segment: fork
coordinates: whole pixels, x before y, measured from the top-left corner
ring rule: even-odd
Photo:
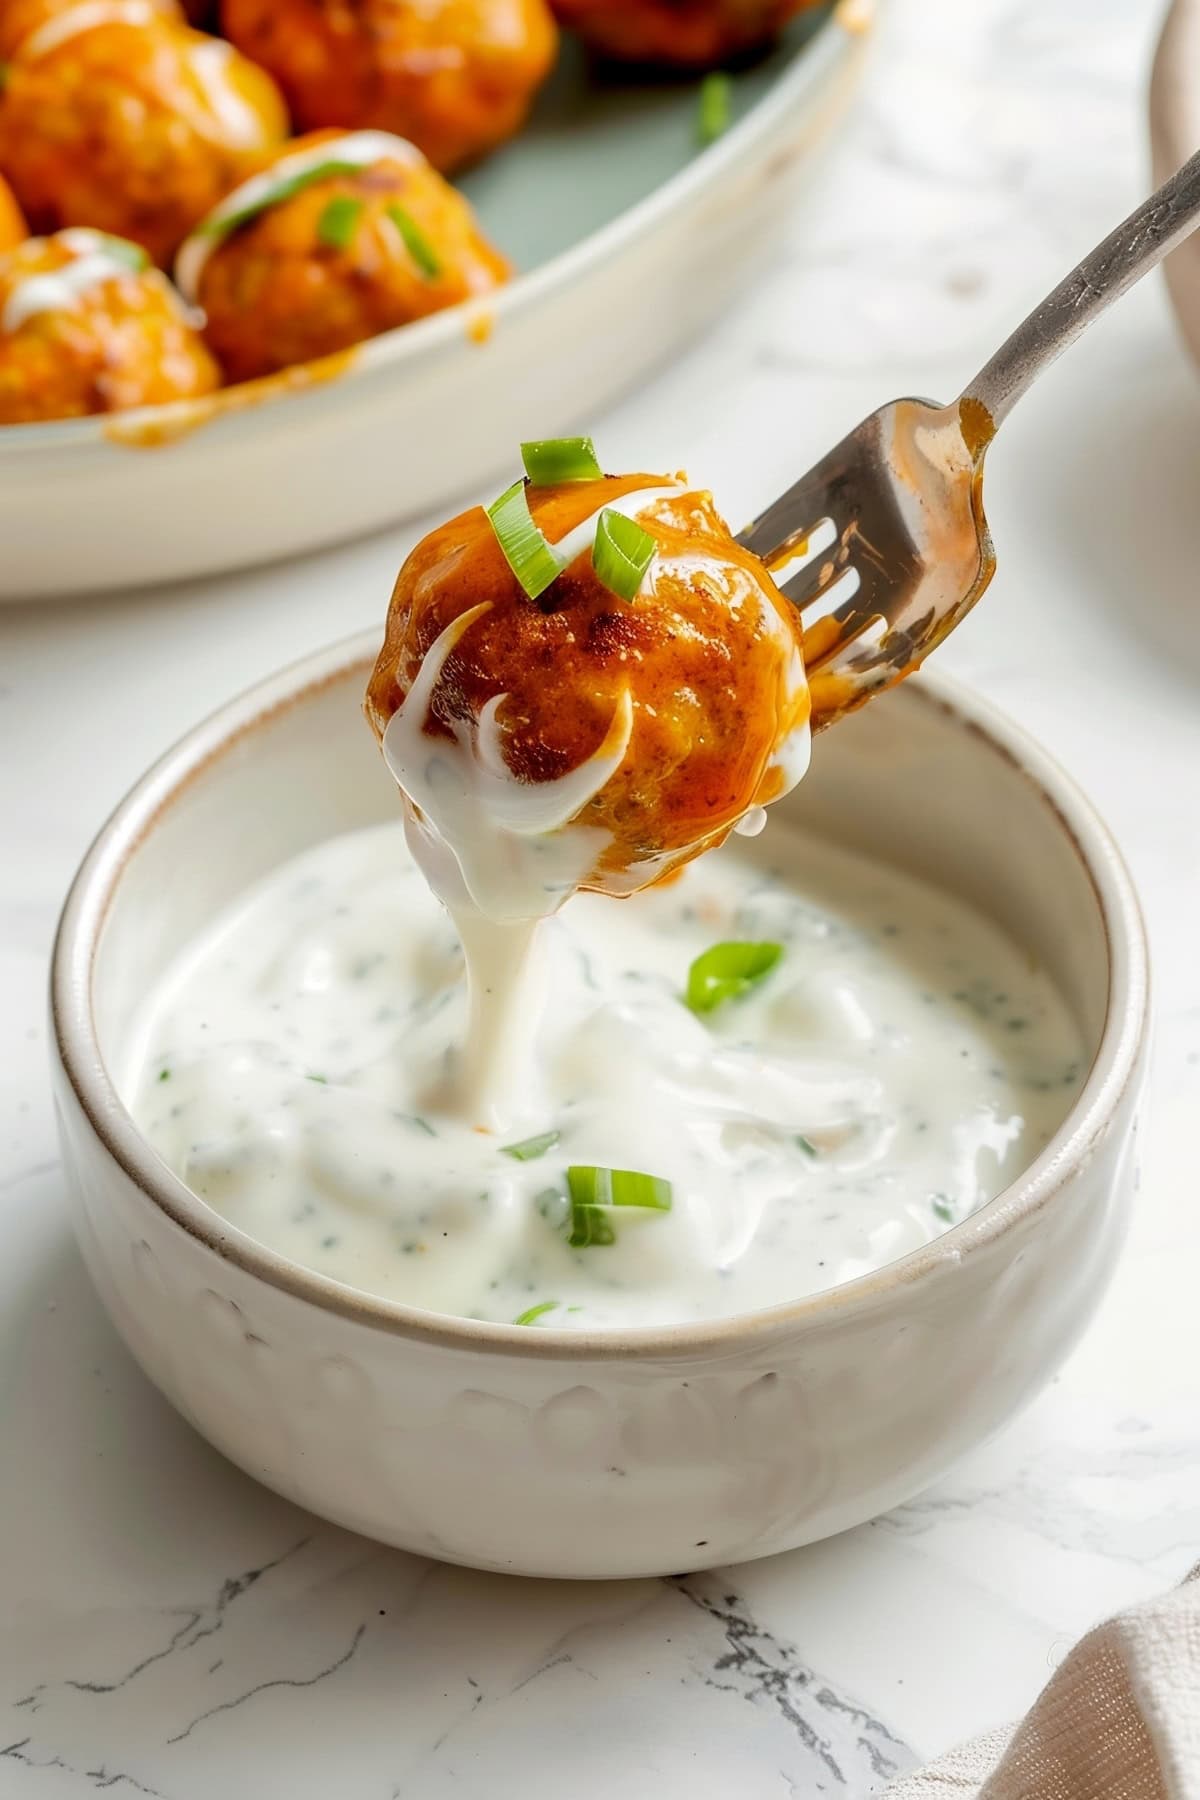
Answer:
[[[1010,410],[1037,378],[1085,329],[1200,223],[1200,158],[1199,152],[1094,249],[1022,322],[949,406],[912,398],[895,400],[867,417],[738,536],[767,563],[802,616],[804,654],[812,691],[813,729],[822,729],[910,674],[965,616],[987,587],[995,570],[995,554],[982,503],[983,464],[988,447]]]

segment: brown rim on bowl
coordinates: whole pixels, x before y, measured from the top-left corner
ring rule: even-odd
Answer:
[[[945,1273],[1018,1220],[1048,1205],[1066,1172],[1086,1160],[1135,1072],[1148,1025],[1148,974],[1144,925],[1130,877],[1109,830],[1058,764],[992,706],[945,677],[925,675],[906,688],[908,697],[957,721],[1018,772],[1057,819],[1097,898],[1108,952],[1106,1011],[1099,1047],[1076,1101],[1048,1144],[1020,1177],[966,1219],[905,1256],[853,1280],[770,1308],[697,1323],[573,1332],[542,1326],[537,1331],[437,1314],[360,1291],[290,1261],[233,1227],[183,1184],[150,1148],[125,1107],[100,1054],[92,1008],[92,971],[100,936],[127,861],[173,802],[205,769],[279,714],[325,688],[367,673],[376,655],[378,634],[372,630],[297,662],[216,711],[167,751],[116,807],[83,859],[66,898],[51,957],[50,1026],[64,1072],[94,1133],[141,1192],[182,1229],[255,1278],[358,1322],[459,1349],[576,1358],[699,1354],[784,1329],[819,1323],[850,1308],[870,1308],[892,1289]]]

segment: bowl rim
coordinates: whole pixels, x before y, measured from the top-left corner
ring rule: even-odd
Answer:
[[[1049,1206],[1067,1178],[1087,1162],[1141,1065],[1149,1018],[1148,956],[1144,922],[1132,880],[1109,828],[1061,766],[1002,711],[955,679],[926,673],[904,685],[903,702],[929,707],[978,739],[1024,778],[1061,829],[1097,899],[1107,952],[1106,1010],[1097,1051],[1080,1092],[1050,1141],[1018,1178],[966,1219],[902,1257],[844,1283],[767,1308],[693,1323],[570,1331],[548,1326],[536,1330],[439,1314],[358,1290],[287,1259],[228,1223],[175,1176],[145,1140],[122,1101],[99,1048],[92,1003],[92,970],[125,867],[190,782],[283,714],[357,675],[364,681],[378,651],[378,631],[368,629],[309,655],[251,687],[212,713],[166,751],[119,802],[91,843],[68,890],[56,931],[50,966],[50,1044],[93,1136],[150,1204],[203,1245],[251,1276],[326,1311],[405,1337],[464,1350],[582,1360],[692,1356],[740,1348],[759,1337],[821,1327],[882,1305],[916,1283],[943,1276],[1025,1219]]]
[[[817,18],[812,32],[763,95],[715,142],[700,149],[683,167],[607,223],[501,286],[332,354],[200,396],[77,419],[61,419],[0,426],[0,457],[67,450],[98,444],[119,450],[126,441],[173,439],[203,425],[243,413],[255,414],[298,395],[346,385],[454,348],[465,338],[475,338],[481,349],[509,314],[530,308],[570,286],[619,249],[655,233],[664,217],[692,203],[724,174],[745,161],[784,124],[806,90],[820,91],[833,77],[840,63],[871,34],[874,0],[834,0],[829,11]]]

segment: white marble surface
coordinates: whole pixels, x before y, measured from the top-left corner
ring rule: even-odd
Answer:
[[[364,1800],[685,1794],[692,1800],[872,1792],[882,1773],[1021,1710],[1074,1636],[1105,1611],[1171,1582],[1200,1552],[1200,1325],[1195,1118],[1200,1080],[1200,965],[1193,950],[1200,869],[1200,396],[1155,283],[1126,302],[1019,409],[993,454],[988,493],[1001,570],[985,603],[942,655],[1039,732],[1093,794],[1124,842],[1148,910],[1158,982],[1159,1042],[1143,1199],[1123,1269],[1083,1345],[1028,1415],[926,1496],[847,1537],[762,1564],[678,1582],[586,1587],[485,1578],[382,1550],[302,1515],[228,1467],[171,1414],[117,1343],[86,1283],[66,1223],[44,1069],[43,982],[54,916],[72,867],[101,816],[160,747],[239,685],[330,637],[379,618],[406,534],[219,585],[0,614],[0,1734],[0,1799],[69,1800],[108,1788],[181,1800]],[[864,103],[748,307],[597,429],[610,465],[687,463],[741,517],[871,405],[903,389],[949,396],[1025,306],[1136,198],[1146,176],[1141,97],[1160,6],[1139,0],[891,0]]]

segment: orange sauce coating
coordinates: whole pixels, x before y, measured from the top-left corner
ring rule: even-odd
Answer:
[[[28,234],[27,226],[11,190],[4,179],[0,176],[0,252],[6,251],[18,245]]]
[[[188,323],[165,280],[154,270],[130,270],[78,293],[74,307],[35,313],[9,334],[0,329],[0,425],[16,424],[102,413],[207,394],[217,387],[220,373],[198,334]],[[30,239],[0,258],[0,316],[13,289],[32,276],[55,271],[76,258],[55,239]]]
[[[435,692],[425,731],[447,734],[451,719],[476,719],[487,700],[506,694],[499,716],[504,758],[512,775],[522,782],[552,781],[597,752],[626,688],[633,701],[633,731],[622,765],[577,818],[608,833],[612,842],[587,886],[618,895],[633,892],[721,840],[748,808],[774,798],[782,780],[774,761],[780,743],[805,723],[809,698],[793,662],[799,622],[760,561],[734,541],[707,493],[683,491],[639,521],[657,540],[657,556],[638,596],[626,602],[601,583],[585,553],[536,600],[529,599],[511,572],[483,509],[473,508],[431,533],[407,558],[391,599],[385,641],[369,684],[365,711],[378,736],[402,701],[431,645],[449,622],[485,600],[490,606],[457,643]],[[532,516],[552,543],[605,502],[663,478],[629,475],[528,491]]]
[[[198,299],[207,316],[206,336],[231,381],[241,381],[337,351],[497,286],[510,272],[506,260],[482,235],[466,200],[431,167],[384,159],[365,168],[312,183],[240,228],[210,256],[200,281]],[[322,243],[319,227],[330,201],[341,195],[352,207],[352,225],[345,245]],[[412,255],[388,209],[398,205],[434,253],[436,273],[426,273]],[[284,146],[287,155],[311,139]],[[336,156],[336,136],[329,153]]]
[[[0,0],[0,57],[7,60],[19,54],[29,38],[43,26],[79,5],[81,0]],[[180,21],[184,16],[178,0],[113,0],[113,9],[127,15],[137,11],[148,20],[158,17]],[[90,10],[92,0],[83,0]]]

